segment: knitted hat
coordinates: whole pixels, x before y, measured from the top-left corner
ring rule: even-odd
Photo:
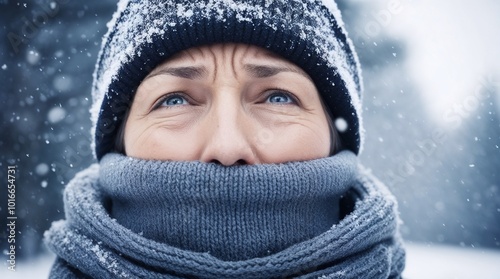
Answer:
[[[193,47],[228,42],[249,44],[264,48],[284,58],[302,68],[313,80],[335,123],[345,124],[337,126],[344,147],[358,154],[361,148],[362,136],[361,113],[361,96],[362,88],[361,73],[357,56],[344,28],[339,10],[333,0],[121,0],[118,4],[118,8],[108,26],[109,30],[105,35],[94,73],[92,91],[93,101],[92,116],[95,154],[98,160],[113,150],[118,131],[132,102],[135,93],[142,80],[157,66],[180,51]]]

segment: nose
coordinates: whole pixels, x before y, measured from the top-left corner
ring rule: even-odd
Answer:
[[[206,129],[210,129],[209,136],[206,140],[204,148],[201,155],[200,161],[217,163],[226,166],[250,164],[257,164],[258,160],[255,153],[251,139],[250,119],[244,115],[239,101],[235,100],[231,101],[228,97],[228,99],[220,101],[213,105],[207,117]]]

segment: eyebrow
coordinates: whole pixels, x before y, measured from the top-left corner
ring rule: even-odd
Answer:
[[[202,66],[198,67],[190,66],[186,66],[188,67],[164,67],[157,71],[152,73],[145,78],[146,79],[159,75],[165,74],[188,79],[200,79],[206,76],[208,73],[205,67]]]
[[[267,65],[265,65],[245,64],[243,68],[253,76],[257,78],[265,78],[273,76],[278,74],[282,72],[292,72],[297,73],[303,76],[312,81],[311,77],[306,74],[302,71],[289,67],[279,67]]]
[[[157,71],[152,73],[145,78],[146,79],[159,75],[165,74],[188,79],[200,79],[208,75],[208,72],[204,66],[194,67],[196,66],[188,66],[184,67],[166,67],[162,68]],[[245,64],[243,68],[253,76],[257,78],[265,78],[273,76],[278,74],[282,72],[291,72],[299,74],[303,76],[312,81],[311,77],[306,74],[302,71],[289,67],[279,67],[268,65]]]

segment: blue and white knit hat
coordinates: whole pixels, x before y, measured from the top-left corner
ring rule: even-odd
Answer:
[[[357,56],[344,28],[340,13],[334,0],[121,0],[118,4],[118,8],[108,26],[109,30],[104,37],[93,78],[92,94],[94,103],[92,112],[95,154],[98,160],[114,149],[115,139],[136,91],[141,82],[155,67],[182,50],[198,46],[228,42],[249,44],[264,48],[281,56],[302,68],[313,80],[334,121],[347,123],[347,127],[339,127],[343,147],[356,153],[360,152],[362,140],[361,107],[362,77]]]

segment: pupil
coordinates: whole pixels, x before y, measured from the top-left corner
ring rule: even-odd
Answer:
[[[285,96],[281,95],[273,95],[275,96],[271,97],[271,101],[274,102],[286,102],[286,100]]]
[[[173,97],[175,98],[170,99],[168,103],[170,105],[175,105],[182,104],[182,100],[178,97]]]

